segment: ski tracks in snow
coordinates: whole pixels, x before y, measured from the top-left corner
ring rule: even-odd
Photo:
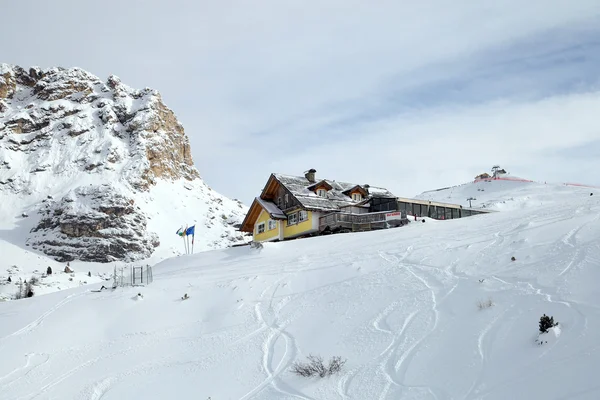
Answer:
[[[436,331],[439,322],[438,299],[436,292],[436,286],[444,286],[440,283],[434,285],[425,272],[416,264],[403,262],[413,249],[409,248],[400,259],[394,255],[379,252],[379,256],[390,264],[404,269],[429,291],[431,299],[425,306],[410,313],[404,320],[402,326],[397,333],[394,333],[386,321],[389,316],[398,306],[398,302],[393,302],[375,317],[373,327],[379,331],[393,336],[389,346],[378,356],[384,359],[379,364],[379,370],[385,375],[387,382],[377,398],[383,400],[387,398],[393,384],[401,389],[421,389],[426,391],[435,398],[440,398],[438,394],[439,390],[425,386],[412,386],[405,383],[406,374],[410,366],[410,362],[421,346],[425,345],[428,337]],[[338,390],[343,399],[348,398],[349,381],[351,376],[340,382]],[[454,289],[452,287],[445,297]]]
[[[24,378],[27,378],[27,375],[37,368],[48,362],[50,358],[49,354],[35,353],[31,353],[26,355],[26,360],[25,364],[21,367],[15,369],[6,375],[0,377],[0,393],[6,392],[6,389],[19,381]]]
[[[278,375],[290,367],[298,352],[298,347],[294,337],[284,329],[290,321],[280,321],[280,311],[291,301],[291,296],[287,296],[275,306],[273,304],[275,296],[283,280],[288,277],[283,277],[265,289],[261,294],[261,299],[255,305],[255,314],[257,319],[263,326],[256,331],[268,330],[269,332],[262,346],[263,355],[262,360],[262,367],[268,376],[260,384],[240,398],[239,400],[246,400],[254,397],[270,385],[276,390],[285,395],[305,400],[314,400],[298,392],[281,381],[277,379]],[[274,361],[276,351],[275,347],[282,337],[285,345],[283,354],[276,366]],[[264,301],[265,294],[274,286],[271,294],[267,309],[264,312],[261,307]]]
[[[600,214],[597,214],[595,217],[583,223],[577,227],[568,232],[560,241],[566,246],[572,248],[573,254],[570,261],[567,265],[558,275],[559,277],[562,276],[571,270],[573,267],[578,265],[585,260],[587,251],[585,246],[577,246],[577,234],[584,228],[591,223],[598,221],[600,218]]]
[[[71,294],[56,304],[33,321],[17,331],[14,332],[1,339],[0,338],[0,342],[8,338],[13,336],[17,336],[28,333],[33,331],[41,325],[46,318],[56,311],[72,301],[77,297],[82,296],[88,292],[83,292],[81,293]]]
[[[481,384],[487,361],[486,350],[484,343],[489,333],[498,321],[502,317],[510,310],[515,306],[511,304],[511,306],[496,315],[481,331],[478,337],[477,344],[478,353],[480,360],[481,365],[479,374],[472,384],[464,399],[470,399],[473,395],[477,395],[477,389]]]

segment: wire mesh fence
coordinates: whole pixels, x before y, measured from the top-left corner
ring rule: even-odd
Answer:
[[[113,277],[114,277],[113,287],[139,286],[144,286],[153,282],[152,266],[147,265],[145,266],[125,266],[118,268],[115,266]]]

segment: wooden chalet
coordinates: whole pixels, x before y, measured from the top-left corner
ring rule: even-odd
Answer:
[[[362,185],[325,179],[316,179],[316,171],[312,168],[302,176],[294,176],[272,173],[259,196],[255,198],[240,228],[243,232],[253,232],[253,242],[279,241],[309,236],[341,232],[352,232],[391,228],[404,225],[409,222],[408,215],[415,217],[427,217],[440,220],[460,218],[490,212],[484,209],[464,208],[460,205],[397,197],[385,188],[371,186],[367,184]]]
[[[361,231],[387,228],[402,225],[407,222],[406,213],[398,212],[396,196],[384,188],[325,179],[316,179],[316,170],[311,169],[302,176],[294,176],[279,174],[271,174],[259,197],[255,198],[239,230],[253,233],[253,238],[256,242],[284,240],[307,236],[344,231]]]

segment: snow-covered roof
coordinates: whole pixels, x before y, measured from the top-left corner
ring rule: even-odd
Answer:
[[[273,203],[269,201],[264,200],[258,197],[257,196],[256,200],[264,210],[268,212],[272,218],[279,219],[286,219],[287,217],[283,211],[276,205]]]
[[[307,209],[327,211],[333,211],[337,210],[341,207],[360,204],[364,201],[354,201],[349,195],[342,193],[357,186],[361,187],[369,193],[369,198],[377,197],[382,198],[393,198],[397,197],[385,188],[363,185],[358,185],[355,183],[341,182],[333,180],[321,179],[318,182],[325,181],[333,188],[327,192],[327,197],[321,197],[308,188],[314,185],[314,182],[310,182],[306,177],[294,176],[279,174],[273,174],[276,179]]]

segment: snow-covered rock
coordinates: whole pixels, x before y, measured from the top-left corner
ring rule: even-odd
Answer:
[[[29,241],[34,249],[42,250],[46,254],[54,256],[60,261],[71,261],[75,259],[82,259],[98,262],[109,262],[118,259],[129,261],[150,257],[153,251],[160,243],[157,234],[147,231],[147,218],[135,204],[135,200],[120,193],[107,184],[100,186],[87,186],[79,187],[65,195],[60,201],[48,201],[40,212],[43,216],[39,223],[33,230],[34,234]]]
[[[25,213],[38,216],[38,221],[32,221],[27,238],[15,237],[12,241],[24,246],[26,241],[31,247],[61,260],[79,259],[93,261],[134,260],[148,257],[167,234],[172,235],[181,224],[199,224],[195,233],[203,238],[197,250],[223,247],[248,240],[234,228],[243,218],[247,207],[214,193],[202,180],[193,163],[189,140],[174,113],[163,102],[158,92],[148,88],[136,90],[124,85],[117,76],[110,76],[106,82],[79,68],[26,69],[1,63],[0,68],[0,202],[4,205],[0,211],[0,228],[8,230],[24,225],[14,217]],[[170,185],[168,196],[174,204],[181,198],[186,198],[185,210],[178,209],[169,220],[170,207],[165,208],[165,189],[157,189],[161,183]],[[158,231],[151,231],[147,221],[163,213]],[[208,222],[212,218],[226,221],[216,228]]]

